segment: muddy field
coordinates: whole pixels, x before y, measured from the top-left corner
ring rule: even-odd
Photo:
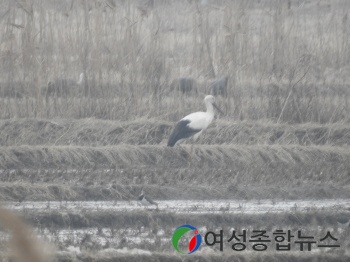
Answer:
[[[32,227],[41,242],[32,241],[41,255],[46,252],[56,261],[224,261],[341,262],[350,261],[350,190],[350,94],[349,90],[350,37],[349,1],[305,1],[301,0],[281,1],[138,1],[47,1],[30,0],[26,1],[1,1],[0,7],[0,46],[0,205],[10,210]],[[187,114],[204,109],[203,96],[211,92],[210,83],[221,76],[227,76],[227,89],[215,99],[224,112],[216,115],[214,121],[195,143],[189,141],[173,148],[165,146],[176,122]],[[21,241],[30,235],[13,214],[0,213],[0,220],[3,224],[0,233],[0,261],[10,261],[18,253],[27,254],[30,246]],[[190,224],[197,228],[204,241],[208,232],[223,233],[222,251],[219,242],[212,246],[203,242],[198,251],[190,255],[182,255],[173,248],[172,241],[174,230],[184,224]],[[233,250],[229,240],[233,233],[247,232],[246,249],[241,251]],[[275,237],[279,229],[292,234],[289,251],[277,251],[278,241]],[[267,232],[266,250],[255,251],[251,236],[258,230]],[[159,205],[144,208],[137,199],[142,190]],[[12,236],[10,228],[22,237],[14,245],[20,248],[12,254],[6,246]],[[196,83],[191,90],[181,90],[178,77],[188,77]],[[179,245],[185,250],[191,236],[187,235]],[[311,245],[299,243],[312,239]]]
[[[174,228],[186,223],[194,225],[203,233],[222,229],[227,234],[233,230],[251,230],[264,229],[271,233],[278,228],[293,231],[304,230],[317,238],[329,231],[337,238],[341,247],[324,249],[316,248],[312,252],[300,251],[298,246],[294,246],[294,251],[283,256],[284,261],[311,261],[317,257],[332,261],[347,261],[350,244],[348,227],[338,224],[338,219],[350,217],[349,169],[350,157],[347,138],[350,127],[345,124],[307,124],[293,125],[258,122],[232,122],[224,119],[216,121],[195,145],[192,158],[190,160],[190,145],[185,144],[180,147],[168,148],[165,143],[173,124],[165,121],[119,122],[93,119],[77,120],[12,119],[0,121],[2,139],[0,156],[1,170],[0,196],[6,206],[20,215],[33,226],[40,236],[56,246],[56,257],[59,261],[96,259],[95,261],[139,259],[146,261],[155,259],[160,261],[186,259],[174,251],[170,241]],[[258,259],[257,251],[230,252],[230,246],[225,242],[223,253],[214,247],[202,247],[202,252],[196,252],[196,258],[205,261],[214,261],[225,258],[235,261]],[[160,204],[157,208],[139,206],[136,199],[142,190]],[[279,257],[272,245],[264,254],[268,262]],[[219,131],[223,131],[221,136],[215,134]]]

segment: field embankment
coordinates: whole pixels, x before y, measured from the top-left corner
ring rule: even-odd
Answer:
[[[296,126],[244,122],[237,123],[221,120],[212,125],[195,145],[191,156],[190,145],[185,144],[180,147],[166,147],[166,139],[174,124],[167,122],[148,121],[128,122],[118,122],[102,120],[53,120],[2,120],[0,162],[2,183],[0,190],[3,200],[82,200],[100,200],[129,199],[136,195],[142,184],[149,189],[155,198],[172,199],[234,198],[243,199],[276,197],[289,199],[348,197],[350,155],[347,145],[350,128],[346,125],[294,125]],[[175,185],[177,190],[171,190]]]

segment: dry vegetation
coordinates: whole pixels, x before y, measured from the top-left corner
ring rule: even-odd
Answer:
[[[28,145],[29,146],[59,146],[63,145],[76,146],[101,146],[125,144],[140,145],[165,145],[174,124],[174,122],[152,119],[140,119],[133,121],[114,121],[94,119],[90,118],[86,119],[73,120],[69,119],[55,119],[51,120],[35,119],[18,119],[0,120],[0,146]],[[280,124],[276,124],[270,121],[243,121],[233,122],[225,120],[216,120],[201,137],[199,141],[200,144],[222,145],[226,144],[245,145],[311,145],[315,146],[320,145],[347,147],[350,142],[350,125],[342,123],[330,124],[325,124],[309,123],[296,125]]]
[[[93,117],[122,120],[133,120],[140,117],[157,117],[167,120],[173,120],[201,105],[201,99],[194,97],[182,99],[180,108],[176,92],[167,95],[170,84],[176,77],[192,76],[199,81],[199,94],[208,92],[206,82],[215,77],[225,75],[229,76],[228,99],[222,102],[227,108],[227,118],[246,120],[269,119],[280,122],[324,122],[348,121],[349,108],[349,73],[350,47],[348,10],[349,2],[345,0],[315,2],[298,0],[282,1],[216,1],[203,5],[197,1],[96,1],[92,2],[70,1],[32,1],[2,1],[0,70],[1,74],[0,109],[0,118],[23,117],[40,117],[44,118],[59,117],[70,118]],[[86,80],[82,86],[72,88],[70,97],[47,97],[42,90],[47,83],[58,78],[78,79],[80,72],[85,72]]]
[[[305,199],[350,198],[350,122],[350,38],[349,1],[264,0],[208,1],[133,0],[59,1],[22,0],[0,2],[0,199],[4,201],[134,200],[142,188],[156,200],[215,199]],[[335,222],[338,215],[350,216],[349,209],[333,213],[327,210],[315,212],[252,215],[212,214],[201,215],[140,211],[131,212],[93,211],[71,212],[63,210],[41,210],[37,213],[25,209],[17,211],[40,232],[48,228],[57,235],[58,261],[188,261],[194,257],[178,256],[154,233],[166,228],[168,237],[174,228],[186,222],[215,229],[223,226],[312,227],[337,229]],[[203,96],[209,92],[209,84],[214,78],[228,76],[228,97],[217,97],[217,102],[224,110],[195,145],[191,162],[189,144],[176,148],[166,148],[166,141],[175,121],[187,114],[203,108]],[[103,246],[92,243],[80,255],[64,252],[73,242],[61,243],[57,231],[67,228],[109,227],[112,231],[135,226],[148,231],[156,240],[157,245],[144,241],[139,246],[125,242]],[[279,256],[274,253],[223,253],[197,254],[194,258],[200,261],[349,261],[348,230],[339,233],[344,245],[341,250],[314,254],[292,253]],[[197,93],[183,94],[172,87],[179,77],[190,77],[196,80]],[[121,254],[107,249],[124,247],[151,250],[153,254]],[[52,83],[70,83],[53,92]],[[82,83],[76,83],[81,73],[85,75]],[[114,238],[124,240],[125,234]]]

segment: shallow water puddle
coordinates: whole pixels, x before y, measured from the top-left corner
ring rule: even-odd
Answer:
[[[103,250],[112,247],[116,247],[141,248],[147,250],[157,251],[162,250],[172,250],[170,245],[169,245],[174,228],[172,226],[168,228],[147,227],[134,225],[135,227],[118,228],[108,227],[71,228],[39,227],[35,229],[38,235],[43,239],[55,244],[61,250],[66,250],[70,252],[72,248],[79,251],[85,249],[90,249]],[[254,200],[246,201],[224,200],[203,200],[199,201],[181,200],[157,201],[159,205],[157,212],[166,212],[186,214],[222,214],[226,213],[235,214],[258,214],[292,212],[325,211],[337,212],[350,211],[350,199],[327,199],[325,200]],[[57,201],[53,202],[45,201],[40,202],[32,201],[26,202],[7,202],[2,204],[9,208],[20,212],[25,211],[34,211],[34,213],[45,210],[71,210],[72,212],[91,211],[98,211],[127,212],[148,210],[155,212],[156,207],[146,207],[142,206],[136,201]],[[313,234],[314,236],[324,235],[325,226],[317,224],[312,225],[308,224],[304,226],[300,225],[293,226],[289,225],[286,227],[294,232],[301,229]],[[326,228],[336,236],[341,244],[341,249],[346,249],[348,243],[345,239],[348,231],[344,228],[336,227],[330,225]],[[209,230],[210,225],[206,225],[198,228],[199,232],[205,232]],[[0,242],[4,240],[8,239],[8,233],[0,233]],[[253,225],[246,225],[245,229],[252,231],[254,229]],[[314,249],[314,253],[321,250]],[[229,229],[230,233],[234,228]]]
[[[322,200],[253,200],[247,201],[225,200],[179,200],[157,201],[159,211],[182,213],[242,213],[275,213],[293,211],[304,212],[313,210],[342,211],[340,210],[350,209],[350,199],[324,199]],[[125,211],[129,211],[149,209],[156,209],[156,206],[145,207],[140,205],[138,201],[56,201],[29,201],[27,202],[7,202],[3,205],[14,210],[24,210],[41,209],[39,210],[51,209],[82,210],[80,209],[95,211],[102,210]]]

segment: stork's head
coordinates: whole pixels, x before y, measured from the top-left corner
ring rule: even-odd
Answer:
[[[205,103],[210,102],[208,103],[214,104],[215,102],[215,97],[211,95],[207,95],[204,99],[204,101]]]
[[[214,106],[220,113],[224,114],[220,108],[216,105],[215,101],[215,97],[211,95],[207,95],[204,99],[205,104],[207,105],[208,103]]]

